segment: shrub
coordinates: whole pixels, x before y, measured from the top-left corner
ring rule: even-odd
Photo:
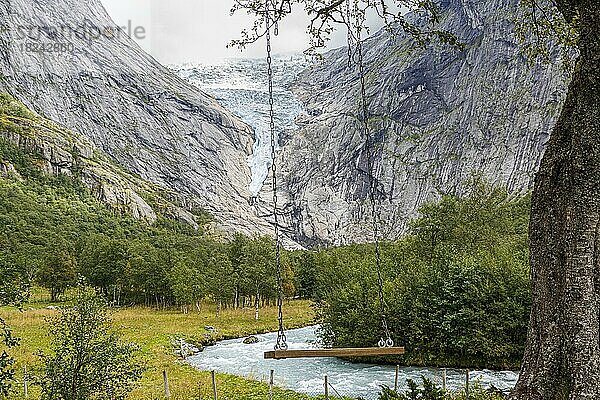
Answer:
[[[63,310],[59,316],[50,320],[51,350],[50,354],[42,354],[43,366],[42,389],[42,398],[46,400],[115,400],[124,399],[142,375],[143,369],[137,356],[138,346],[123,342],[120,335],[112,329],[110,320],[107,315],[106,301],[87,291],[82,289],[73,308]]]
[[[466,394],[464,390],[453,392],[444,390],[427,378],[422,377],[422,386],[419,386],[415,381],[408,379],[407,384],[409,389],[405,392],[398,393],[387,387],[382,387],[382,391],[378,400],[466,400]],[[504,396],[500,394],[496,393],[492,390],[485,390],[479,385],[475,383],[469,391],[468,400],[504,400]]]
[[[519,366],[524,349],[530,304],[530,283],[527,245],[529,197],[510,196],[506,191],[476,182],[470,192],[463,196],[444,196],[440,201],[423,206],[420,217],[413,222],[411,233],[398,242],[382,244],[382,261],[387,318],[395,343],[407,347],[407,355],[389,362],[413,365],[502,368]],[[311,257],[313,265],[307,265],[308,258],[301,259],[299,275],[307,282],[315,282],[313,296],[318,302],[318,313],[322,323],[320,338],[325,345],[340,347],[362,347],[376,345],[381,335],[380,313],[375,264],[371,244],[326,250]]]

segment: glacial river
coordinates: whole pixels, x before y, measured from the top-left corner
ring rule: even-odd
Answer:
[[[262,335],[258,335],[259,343],[251,345],[242,344],[242,339],[227,340],[207,348],[201,353],[187,359],[191,365],[202,370],[210,370],[252,378],[258,380],[267,381],[271,369],[275,370],[275,382],[278,386],[313,395],[323,393],[323,377],[327,375],[332,386],[342,395],[362,396],[373,400],[383,384],[393,388],[394,383],[395,367],[366,364],[356,364],[333,358],[282,360],[263,360],[263,352],[272,350],[276,339],[276,332]],[[510,390],[516,383],[518,373],[511,371],[497,371],[483,370],[471,372],[471,381],[479,381],[483,387],[493,386],[502,390]],[[306,349],[315,348],[316,337],[314,326],[290,331],[288,337],[290,349]],[[437,382],[441,382],[441,370],[428,368],[400,368],[399,388],[405,388],[407,379],[419,381],[421,376],[430,378]],[[465,371],[447,370],[448,388],[460,388],[464,383]]]

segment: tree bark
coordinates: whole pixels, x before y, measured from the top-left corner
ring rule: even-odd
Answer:
[[[526,349],[519,380],[512,396],[514,400],[571,400],[600,399],[600,139],[600,7],[595,0],[582,0],[578,2],[581,20],[580,56],[561,116],[552,134],[536,179],[532,202],[530,230],[531,265],[533,300]]]
[[[260,299],[260,295],[258,289],[257,291],[255,301],[255,320],[258,321],[259,319],[259,313]]]

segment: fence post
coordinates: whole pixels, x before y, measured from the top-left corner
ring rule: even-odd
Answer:
[[[214,370],[212,371],[211,372],[212,383],[213,391],[213,396],[214,400],[218,400],[217,386],[216,379],[216,374]]]
[[[25,364],[24,368],[23,381],[24,397],[27,398],[28,398],[28,390],[27,371],[27,367]]]
[[[399,365],[396,365],[395,373],[394,390],[397,394],[398,390],[399,372]]]
[[[168,379],[167,371],[165,370],[163,370],[163,376],[165,397],[169,398],[171,397]]]
[[[274,370],[272,370],[270,371],[269,390],[269,400],[273,400],[273,396],[274,378]]]
[[[180,354],[183,360],[186,360],[187,353],[184,348],[184,339],[180,339]]]
[[[447,386],[447,369],[445,368],[443,368],[442,377],[442,389],[445,390],[446,390]]]
[[[468,368],[466,371],[466,384],[465,389],[466,399],[468,400],[469,398],[469,390],[470,376],[470,372]]]
[[[325,400],[329,400],[329,386],[328,377],[329,376],[325,375]]]

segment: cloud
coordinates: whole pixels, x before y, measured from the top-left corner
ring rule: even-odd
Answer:
[[[234,0],[102,0],[106,9],[119,26],[142,26],[147,34],[145,39],[137,41],[145,50],[163,63],[168,64],[189,62],[212,63],[226,58],[243,57],[264,57],[264,42],[249,46],[242,54],[238,49],[232,48],[228,49],[227,44],[240,36],[241,29],[252,27],[252,17],[240,12],[233,16],[229,13]],[[298,9],[287,18],[280,28],[280,35],[274,39],[273,48],[276,53],[300,53],[308,47],[309,39],[306,31],[310,20],[303,10]],[[329,48],[339,47],[345,44],[346,31],[339,31],[333,34]],[[379,22],[371,18],[373,29],[378,28]]]
[[[239,37],[242,29],[252,25],[252,17],[238,12],[235,16],[230,16],[231,0],[102,0],[106,9],[119,26],[131,25],[144,27],[147,33],[147,38],[137,41],[143,48],[163,63],[202,62],[214,62],[224,58],[237,57],[260,57],[264,55],[264,43],[258,43],[249,47],[242,53],[237,49],[226,47],[230,41]],[[297,13],[288,19],[281,28],[279,37],[274,39],[274,50],[281,53],[300,52],[307,48],[308,38],[306,33],[307,17],[302,13]]]

